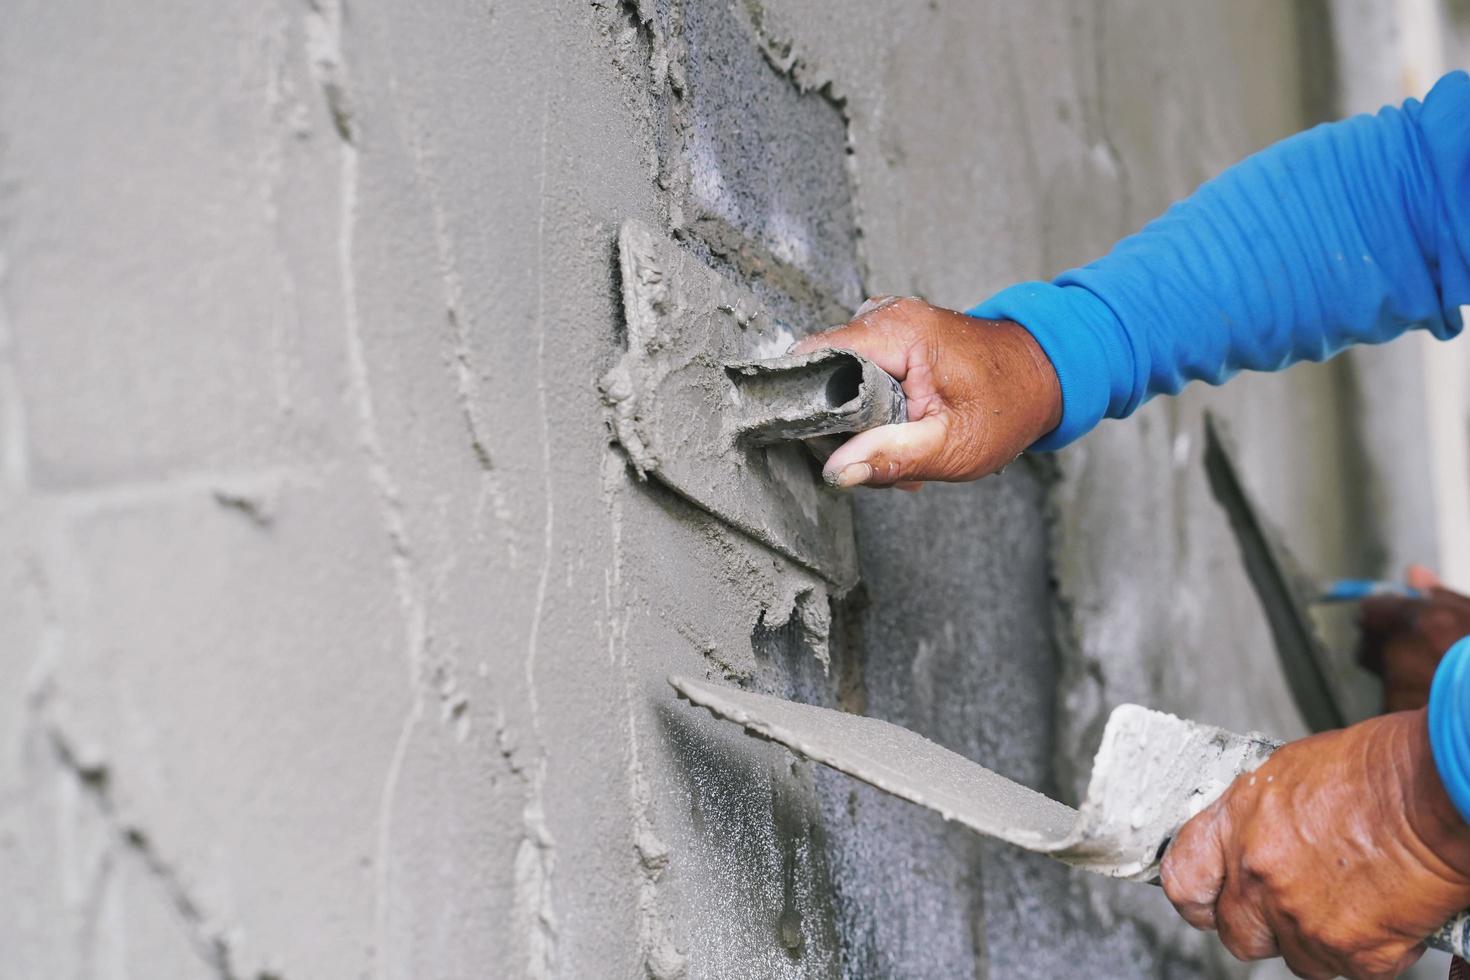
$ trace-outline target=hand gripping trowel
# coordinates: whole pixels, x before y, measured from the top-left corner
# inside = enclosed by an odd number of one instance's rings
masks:
[[[1157,883],[1160,861],[1170,841],[1187,820],[1219,797],[1237,775],[1257,768],[1281,743],[1258,734],[1241,735],[1131,704],[1116,707],[1106,725],[1082,806],[1077,810],[1015,782],[934,743],[912,731],[884,721],[675,675],[668,680],[682,698],[742,727],[747,734],[782,745],[801,756],[823,764],[901,798],[938,812],[944,819],[1086,870],[1135,881]],[[1470,913],[1460,913],[1425,941],[1428,945],[1463,957],[1470,946]]]
[[[841,497],[819,487],[795,440],[820,457],[830,451],[831,437],[906,419],[902,388],[872,363],[847,350],[779,358],[795,336],[765,312],[749,291],[730,284],[691,254],[634,221],[619,233],[619,270],[628,349],[601,381],[613,433],[639,476],[656,478],[681,496],[845,590],[857,580],[851,517]],[[681,697],[761,737],[977,831],[1090,871],[1155,884],[1162,853],[1184,822],[1220,796],[1235,777],[1258,766],[1281,744],[1261,735],[1239,735],[1130,704],[1117,707],[1107,723],[1083,804],[1077,811],[891,723],[688,678],[669,678]],[[1289,607],[1292,646],[1282,656],[1293,690],[1314,728],[1339,725],[1299,608]],[[1463,956],[1470,943],[1470,913],[1462,913],[1427,939],[1429,945]],[[1265,556],[1272,593],[1284,591],[1275,555]]]

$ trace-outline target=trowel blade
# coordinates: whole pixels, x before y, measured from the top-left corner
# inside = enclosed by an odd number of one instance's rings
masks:
[[[681,697],[721,718],[743,726],[748,734],[784,745],[800,755],[841,771],[891,794],[936,811],[947,820],[1030,849],[1044,849],[1066,839],[1078,816],[1074,809],[989,770],[905,728],[885,721],[806,704],[676,675],[668,680]]]
[[[1313,732],[1341,728],[1347,723],[1347,714],[1331,679],[1330,655],[1308,612],[1306,597],[1314,592],[1281,541],[1264,522],[1243,483],[1220,422],[1210,413],[1206,413],[1204,464],[1212,493],[1230,521],[1246,572],[1268,622],[1288,688],[1304,721]]]
[[[1134,705],[1121,705],[1111,714],[1095,759],[1088,792],[1078,811],[945,749],[915,732],[887,722],[686,677],[672,676],[668,680],[681,697],[723,719],[741,725],[749,735],[775,743],[979,832],[1091,871],[1156,884],[1159,860],[1180,826],[1220,796],[1237,775],[1258,767],[1281,744],[1258,734],[1241,735]],[[1470,945],[1469,910],[1449,921],[1425,941],[1432,947],[1464,957]]]
[[[751,735],[784,745],[795,752],[939,814],[973,830],[1111,877],[1153,879],[1164,843],[1191,816],[1218,796],[1238,773],[1258,765],[1277,744],[1258,736],[1241,736],[1134,705],[1121,705],[1109,719],[1095,762],[1088,793],[1079,811],[992,771],[905,728],[883,721],[683,677],[670,677],[670,683],[683,698],[741,726]]]

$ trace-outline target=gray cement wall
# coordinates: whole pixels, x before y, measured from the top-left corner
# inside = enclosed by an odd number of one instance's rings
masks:
[[[848,596],[632,472],[610,437],[596,381],[623,349],[613,238],[628,217],[662,229],[807,331],[838,320],[868,292],[916,292],[952,306],[1086,259],[1240,156],[1317,119],[1334,82],[1322,5],[1275,3],[656,0],[391,4],[371,0],[139,4],[12,0],[0,36],[0,977],[1202,977],[1232,970],[1213,942],[1181,927],[1155,889],[1114,887],[947,829],[938,819],[735,734],[670,699],[665,674],[698,672],[898,721],[1034,787],[1074,795],[1105,708],[1129,698],[1234,727],[1299,734],[1260,616],[1198,465],[1203,405],[1233,422],[1253,485],[1307,563],[1326,571],[1379,572],[1386,551],[1367,502],[1415,474],[1380,474],[1361,456],[1355,376],[1338,363],[1155,404],[1053,459],[1028,460],[978,485],[855,498],[864,582]]]

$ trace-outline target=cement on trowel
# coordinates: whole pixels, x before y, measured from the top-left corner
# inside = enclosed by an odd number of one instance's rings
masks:
[[[769,446],[799,440],[823,461],[850,434],[878,426],[907,422],[906,400],[900,384],[870,360],[850,350],[827,348],[808,353],[726,365],[725,372],[732,386],[733,404],[731,427],[738,441],[753,446]]]
[[[796,338],[792,330],[765,309],[751,290],[735,285],[667,237],[631,219],[622,226],[618,240],[622,301],[627,330],[627,351],[600,381],[613,432],[639,476],[652,477],[721,520],[819,574],[842,593],[857,582],[857,560],[850,501],[823,484],[807,449],[799,443],[751,448],[741,438],[742,407],[727,368],[750,369],[750,363],[784,355]]]

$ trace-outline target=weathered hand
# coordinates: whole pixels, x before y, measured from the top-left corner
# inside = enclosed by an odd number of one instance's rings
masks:
[[[924,480],[962,481],[976,479],[999,470],[1060,422],[1062,407],[1059,383],[1049,360],[1029,333],[1013,322],[977,319],[912,298],[870,299],[847,325],[802,340],[792,351],[799,354],[827,346],[852,350],[868,358],[901,382],[908,402],[909,423],[879,427],[856,435],[833,453],[823,468],[827,481],[839,487],[900,485],[911,489]]]
[[[1163,858],[1162,882],[1169,899],[1188,922],[1199,929],[1217,929],[1223,945],[1239,959],[1252,960],[1281,955],[1299,977],[1394,977],[1423,952],[1421,940],[1470,903],[1470,831],[1442,788],[1430,751],[1424,710],[1382,716],[1342,730],[1319,734],[1283,747],[1255,772],[1239,777],[1221,798],[1185,825]]]
[[[1433,572],[1421,566],[1412,566],[1406,578],[1409,585],[1425,593],[1425,598],[1419,599],[1386,596],[1367,599],[1360,605],[1359,622],[1361,633],[1358,660],[1361,665],[1379,675],[1384,682],[1384,711],[1399,711],[1423,707],[1428,701],[1430,685],[1436,668],[1444,655],[1453,644],[1470,633],[1470,598],[1443,588]]]

